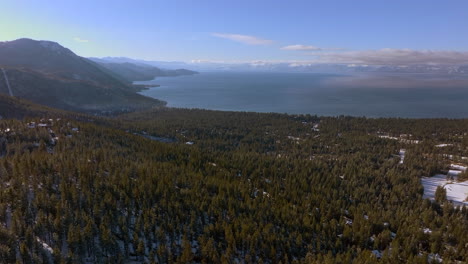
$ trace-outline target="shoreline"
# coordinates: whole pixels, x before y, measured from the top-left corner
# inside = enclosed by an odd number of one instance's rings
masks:
[[[147,90],[149,90],[151,88],[161,87],[160,86],[159,84],[132,84],[133,87],[138,89],[138,91]]]
[[[266,100],[257,100],[251,99],[248,104],[243,104],[242,101],[237,104],[226,96],[230,94],[221,88],[219,94],[207,93],[205,89],[199,88],[211,84],[199,79],[191,79],[163,81],[158,77],[160,84],[153,84],[146,82],[138,86],[143,88],[137,93],[150,98],[165,101],[168,108],[192,109],[200,109],[218,111],[264,113],[276,113],[294,115],[313,115],[329,117],[349,116],[354,117],[364,117],[373,119],[386,118],[419,119],[452,119],[461,120],[468,119],[468,112],[448,99],[453,98],[454,90],[444,102],[452,103],[443,111],[435,111],[426,104],[419,102],[422,100],[404,100],[398,103],[398,107],[389,108],[385,106],[396,101],[391,97],[402,93],[389,89],[381,90],[377,89],[370,92],[366,89],[361,93],[371,99],[380,99],[383,104],[377,104],[372,100],[367,108],[357,102],[352,89],[336,89],[341,92],[342,97],[335,100],[329,100],[335,96],[335,92],[325,93],[325,99],[331,101],[320,108],[321,103],[313,102],[298,106],[288,103],[284,104],[280,103],[274,106]],[[312,99],[324,93],[303,89],[305,96],[309,94]],[[207,72],[206,77],[216,80],[218,72]],[[421,94],[420,90],[416,88],[413,97]],[[176,84],[175,87],[168,88],[167,84]],[[338,99],[343,99],[344,103],[339,104]],[[271,84],[271,80],[267,78],[267,84]],[[291,99],[297,98],[293,92]],[[276,95],[281,94],[276,88]],[[151,89],[153,88],[164,87],[163,89]],[[390,98],[388,101],[380,98]],[[432,88],[427,91],[432,92]],[[225,98],[227,103],[223,103]],[[332,107],[337,104],[337,108]]]

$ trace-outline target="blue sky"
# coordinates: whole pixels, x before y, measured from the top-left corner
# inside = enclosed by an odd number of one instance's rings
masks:
[[[401,51],[398,56],[403,57],[407,53],[428,56],[428,51],[435,52],[444,51],[446,56],[456,57],[456,51],[465,54],[468,50],[468,1],[462,0],[439,1],[399,0],[385,1],[381,0],[305,1],[292,0],[284,1],[245,0],[189,1],[173,0],[169,1],[133,0],[52,0],[48,1],[32,0],[1,0],[0,42],[24,37],[57,41],[83,57],[122,56],[150,60],[171,60],[186,61],[197,60],[220,61],[312,61],[317,59],[358,61],[355,56],[386,56],[395,57],[395,51]]]

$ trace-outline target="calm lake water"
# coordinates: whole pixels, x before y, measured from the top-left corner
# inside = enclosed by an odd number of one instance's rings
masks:
[[[435,118],[441,117],[456,118],[468,118],[468,86],[464,86],[464,82],[440,79],[429,80],[424,76],[387,76],[376,78],[341,76],[335,75],[304,73],[257,73],[214,72],[216,73],[202,73],[190,76],[168,77],[160,77],[152,81],[136,83],[162,85],[141,92],[141,94],[166,101],[170,107],[193,108],[200,108],[216,110],[266,112],[272,112],[296,114],[313,114],[324,116],[349,115],[353,116],[384,117]]]

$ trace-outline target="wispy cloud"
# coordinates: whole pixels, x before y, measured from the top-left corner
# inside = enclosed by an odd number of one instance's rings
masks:
[[[325,62],[342,63],[350,63],[374,65],[403,65],[426,64],[467,64],[468,58],[468,52],[452,51],[415,50],[409,49],[388,49],[387,49],[339,52],[320,54],[319,61]]]
[[[297,44],[295,45],[291,45],[285,46],[279,49],[283,50],[287,50],[304,51],[319,51],[323,49],[315,46],[307,45]]]
[[[252,45],[267,45],[273,43],[273,41],[272,40],[264,39],[258,37],[246,35],[237,34],[217,33],[212,33],[212,37],[213,36],[226,39],[245,44]]]
[[[90,40],[83,39],[79,37],[74,37],[73,40],[77,42],[84,43],[88,43],[89,41]]]

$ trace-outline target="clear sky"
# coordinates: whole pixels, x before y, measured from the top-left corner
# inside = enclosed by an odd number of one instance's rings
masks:
[[[468,52],[468,0],[423,1],[417,0],[329,0],[323,1],[301,0],[212,0],[168,1],[147,0],[0,0],[0,42],[24,37],[56,41],[85,57],[122,56],[150,60],[172,60],[251,61],[255,60],[276,61],[305,61],[338,54],[366,56],[379,56],[383,53],[395,57],[395,51],[412,52],[422,51],[424,56],[429,51]]]

